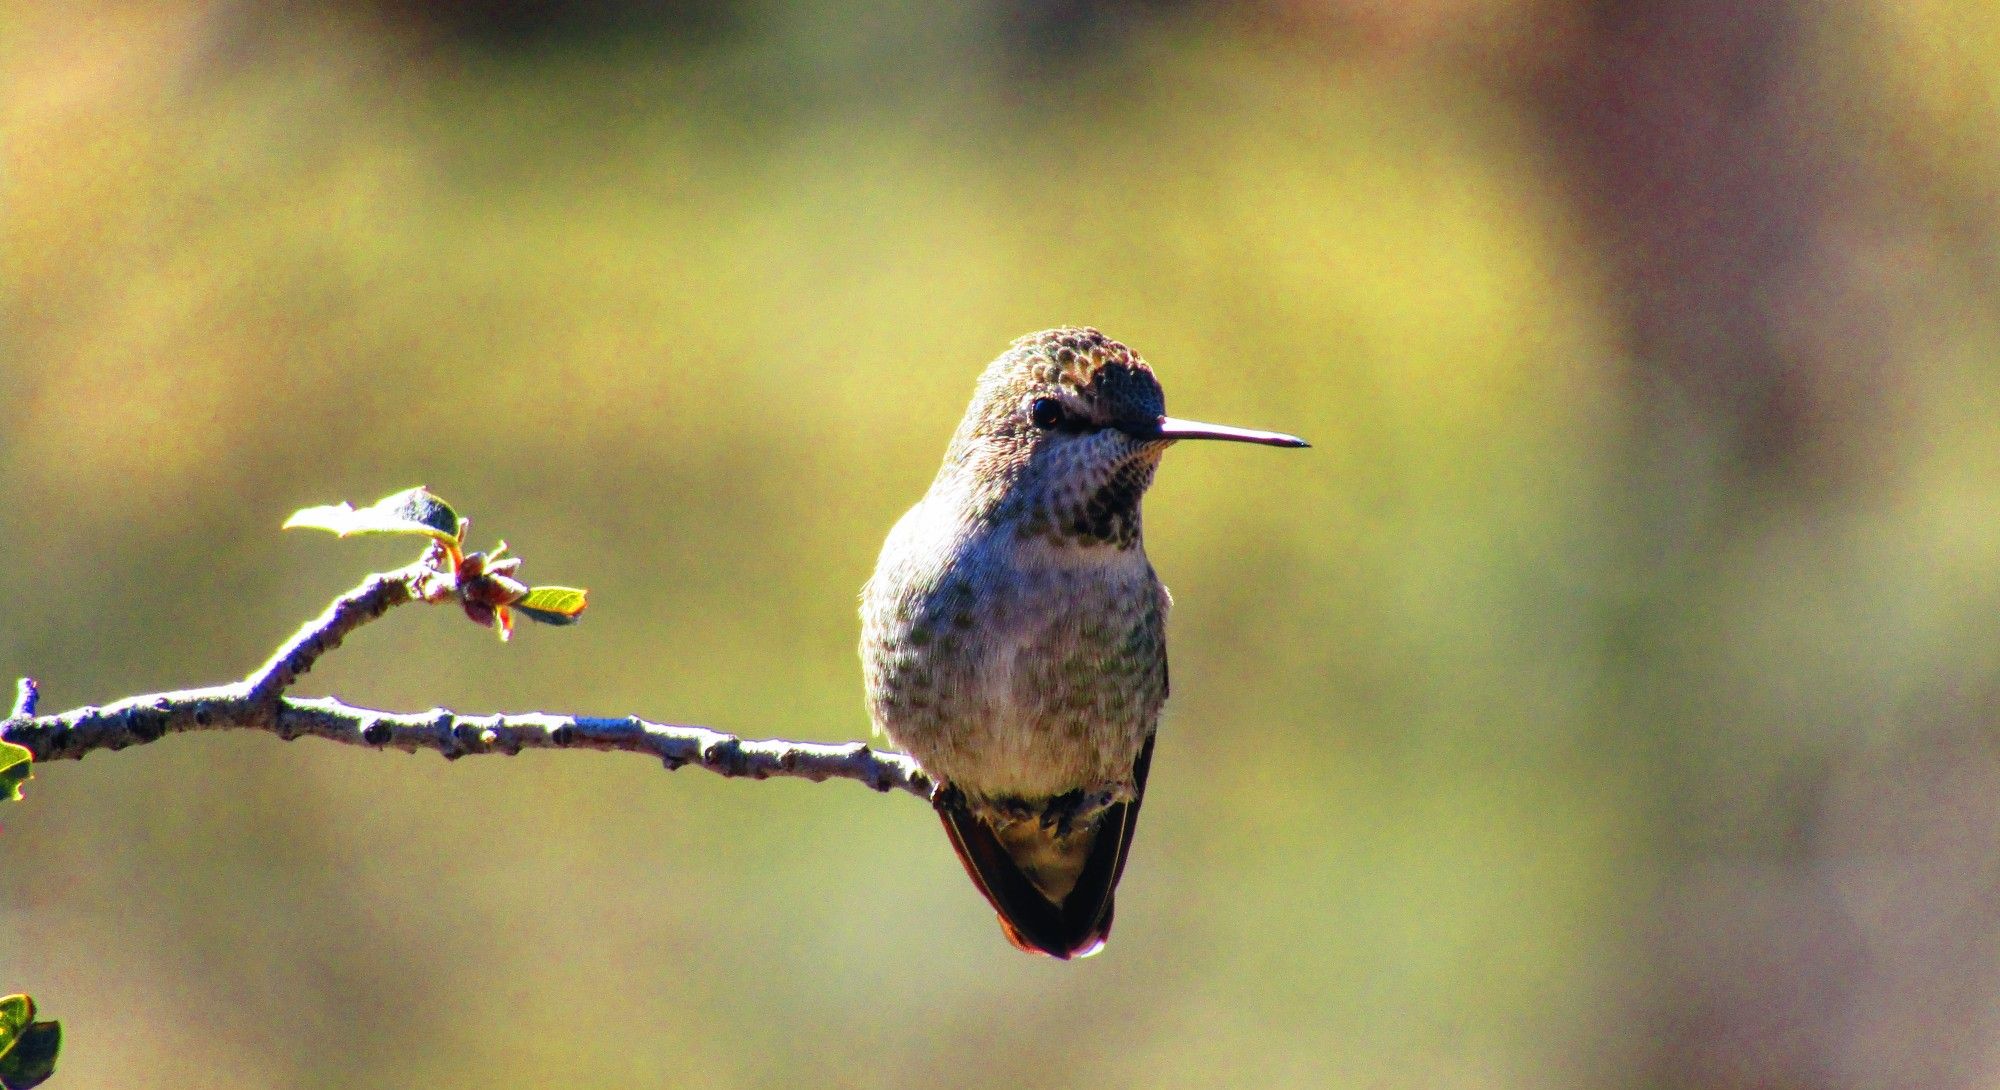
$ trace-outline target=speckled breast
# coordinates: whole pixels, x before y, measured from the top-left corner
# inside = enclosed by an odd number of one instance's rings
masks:
[[[1139,749],[1155,725],[1167,688],[1164,630],[1167,597],[1140,549],[1050,550],[1036,541],[1005,534],[966,541],[927,562],[886,565],[869,587],[864,606],[863,657],[871,712],[878,728],[931,772],[971,794],[995,798],[1043,798],[1076,789],[1127,785]]]

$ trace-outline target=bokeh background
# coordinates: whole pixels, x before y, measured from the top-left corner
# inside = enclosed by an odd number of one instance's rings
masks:
[[[0,451],[0,674],[38,676],[50,709],[240,676],[332,595],[410,550],[276,529],[293,508],[428,484],[529,558],[529,576],[593,589],[581,628],[528,628],[505,648],[449,611],[406,609],[358,634],[300,687],[379,707],[634,713],[766,736],[863,738],[855,601],[885,530],[926,485],[980,366],[1025,331],[1094,323],[1149,356],[1177,413],[1308,435],[1311,452],[1206,447],[1171,453],[1147,507],[1151,557],[1174,591],[1174,692],[1110,949],[1067,966],[1009,950],[921,803],[844,784],[735,783],[617,755],[544,753],[460,761],[211,734],[46,767],[0,819],[0,990],[29,990],[67,1029],[63,1087],[1992,1087],[2000,1073],[2000,9],[1980,0],[1327,2],[584,0],[297,3],[6,4]]]

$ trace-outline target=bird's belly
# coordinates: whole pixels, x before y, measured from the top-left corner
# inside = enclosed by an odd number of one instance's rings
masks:
[[[1164,598],[1141,554],[1136,567],[1125,571],[1044,570],[973,582],[946,576],[928,593],[909,596],[889,609],[871,609],[864,646],[872,710],[879,728],[931,773],[975,797],[1041,799],[1075,790],[1127,786],[1140,748],[1154,727],[1165,696]]]

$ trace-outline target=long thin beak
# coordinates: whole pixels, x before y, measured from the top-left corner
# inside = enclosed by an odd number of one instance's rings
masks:
[[[1310,446],[1305,440],[1288,434],[1235,427],[1161,416],[1152,437],[1171,440],[1223,440],[1292,448],[1302,448]]]

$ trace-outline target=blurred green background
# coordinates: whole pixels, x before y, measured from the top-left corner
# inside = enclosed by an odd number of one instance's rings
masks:
[[[7,3],[3,290],[0,294],[0,674],[39,677],[47,710],[239,676],[360,574],[407,560],[407,547],[276,531],[293,508],[427,484],[529,558],[528,577],[592,588],[585,625],[497,642],[445,610],[403,610],[356,636],[300,686],[376,707],[634,713],[768,737],[863,738],[855,599],[888,526],[924,489],[982,365],[1022,332],[1093,323],[1150,358],[1178,414],[1305,434],[1315,450],[1177,449],[1148,502],[1149,552],[1175,594],[1173,694],[1113,942],[1100,958],[1060,965],[1009,950],[922,804],[845,784],[732,783],[619,755],[541,753],[457,762],[220,734],[40,767],[26,803],[0,813],[0,990],[27,990],[67,1029],[63,1087],[1960,1087],[2000,1078],[2000,13],[1977,0],[1847,4],[1520,0],[895,2]]]

